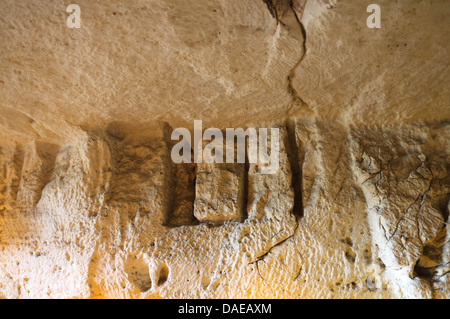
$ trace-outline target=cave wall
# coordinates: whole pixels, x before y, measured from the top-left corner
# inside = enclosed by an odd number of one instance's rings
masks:
[[[369,30],[366,25],[368,2],[352,0],[238,1],[80,1],[82,28],[72,30],[66,26],[68,2],[5,1],[1,2],[0,36],[2,40],[0,84],[0,294],[4,298],[450,298],[450,235],[448,231],[450,204],[450,121],[448,60],[450,44],[444,31],[448,29],[449,1],[377,1],[382,10],[382,28]],[[204,128],[279,128],[279,170],[273,174],[261,174],[260,163],[215,164],[201,163],[175,164],[171,159],[171,131],[178,127],[192,128],[194,120],[202,120]]]

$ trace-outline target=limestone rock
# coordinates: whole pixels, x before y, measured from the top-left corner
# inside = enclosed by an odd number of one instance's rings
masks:
[[[60,1],[2,0],[0,24],[0,256],[0,298],[450,298],[450,176],[450,97],[448,63],[450,1],[380,0],[381,29],[367,28],[367,3],[347,0],[243,0],[211,1],[205,0],[92,1],[80,0],[81,29],[68,28],[66,6]],[[248,149],[245,163],[174,163],[171,158],[173,128],[191,128],[194,120],[203,120],[203,128],[278,128],[278,170],[263,175],[264,162],[249,162]],[[272,136],[267,145],[270,153],[277,148]]]

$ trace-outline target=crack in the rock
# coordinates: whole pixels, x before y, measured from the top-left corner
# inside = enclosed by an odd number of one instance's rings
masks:
[[[416,219],[417,235],[419,240],[422,245],[424,244],[420,237],[420,231],[419,218],[419,214],[420,214],[424,204],[425,204],[425,200],[427,193],[431,190],[431,186],[433,179],[431,179],[430,182],[428,189],[425,191],[421,197],[421,201],[420,202],[418,211],[415,217],[416,217]]]
[[[307,106],[307,103],[301,98],[299,94],[295,89],[293,85],[293,78],[295,75],[295,71],[302,62],[306,56],[307,50],[306,44],[307,38],[306,30],[301,20],[301,16],[300,18],[294,8],[293,1],[291,0],[289,3],[290,8],[293,12],[298,24],[299,24],[302,34],[303,41],[302,45],[302,49],[303,53],[300,59],[295,65],[288,76],[288,85],[289,91],[293,97],[294,101],[297,100],[301,101],[302,103],[303,104]],[[308,1],[305,1],[304,7],[306,7],[306,2]]]
[[[432,184],[435,178],[433,174],[432,173],[432,178],[430,179],[428,187],[423,193],[420,197],[421,199],[418,211],[415,217],[416,217],[416,223],[418,239],[422,245],[424,244],[421,239],[420,236],[419,217],[419,215],[421,211],[424,204],[425,198],[427,194],[427,193],[431,191]]]
[[[425,197],[429,191],[431,191],[432,184],[435,178],[432,173],[432,178],[429,180],[429,184],[427,188],[423,193],[419,193],[419,194],[411,204],[406,208],[405,213],[405,218],[407,218],[406,216],[408,212],[412,207],[414,205],[420,200],[419,208],[415,218],[416,225],[418,238],[422,245],[423,245],[423,243],[420,237],[420,230],[418,218],[424,204]],[[404,220],[405,219],[400,219],[397,223],[395,227],[394,231],[390,237],[388,238],[388,242],[395,236],[399,227],[400,222]]]
[[[431,186],[432,180],[430,180],[430,183],[428,189],[418,195],[412,203],[407,207],[405,211],[405,216],[414,204],[415,205],[419,200],[419,198],[421,202],[419,205],[418,213],[416,214],[415,219],[418,236],[419,241],[423,244],[420,238],[419,226],[418,219],[418,215],[420,212],[424,203],[424,198],[429,191],[431,190]],[[392,234],[388,239],[388,241],[392,240],[392,239],[396,234],[399,227],[400,222],[404,220],[405,219],[400,219],[397,223],[393,233]],[[407,218],[406,215],[405,218]]]
[[[256,264],[260,261],[264,260],[271,252],[274,248],[281,245],[288,240],[295,236],[297,230],[299,226],[299,222],[296,216],[295,218],[296,224],[294,229],[291,235],[290,235],[284,239],[272,246],[264,253],[255,259],[255,260],[248,263],[249,265],[252,264],[256,263]]]
[[[266,5],[268,9],[271,14],[277,21],[278,24],[279,22],[278,12],[276,8],[276,4],[274,5],[272,1],[273,0],[262,0]]]
[[[300,101],[303,105],[307,106],[307,103],[301,98],[299,94],[295,89],[293,85],[293,79],[295,71],[302,62],[306,55],[307,50],[306,45],[307,36],[306,35],[306,29],[301,21],[301,17],[299,17],[296,10],[295,11],[293,0],[288,0],[287,4],[289,8],[293,13],[296,20],[301,30],[303,40],[302,47],[302,51],[303,53],[300,59],[295,65],[287,77],[288,81],[288,91],[292,96],[294,101]],[[287,25],[281,21],[278,12],[277,8],[278,0],[272,1],[274,0],[262,0],[266,5],[268,10],[273,17],[278,22],[276,23],[285,26]],[[307,0],[304,1],[303,10],[306,6]]]
[[[360,184],[363,185],[367,182],[372,179],[376,176],[382,173],[382,168],[380,168],[377,172],[371,173],[369,177],[364,181]]]

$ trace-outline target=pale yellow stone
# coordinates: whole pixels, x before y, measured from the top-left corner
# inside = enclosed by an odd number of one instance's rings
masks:
[[[362,1],[342,0],[229,0],[225,1],[193,0],[104,1],[74,0],[81,8],[81,29],[68,29],[66,4],[60,1],[1,0],[0,9],[0,297],[15,298],[450,298],[450,176],[450,83],[449,1],[380,0],[381,29],[368,29],[366,6]],[[273,175],[259,175],[258,164],[174,164],[170,158],[172,128],[193,128],[194,120],[203,120],[203,128],[280,127],[280,169]]]

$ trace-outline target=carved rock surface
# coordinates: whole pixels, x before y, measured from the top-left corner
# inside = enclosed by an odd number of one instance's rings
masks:
[[[367,4],[349,0],[226,0],[78,1],[82,20],[81,29],[68,29],[66,5],[59,1],[2,0],[0,26],[0,249],[0,298],[450,298],[450,88],[449,55],[450,1],[380,0],[382,23],[380,30],[367,28]],[[190,131],[195,120],[203,120],[203,128],[279,128],[279,168],[272,174],[261,174],[262,163],[176,163],[171,160],[171,130],[182,126]],[[274,141],[269,141],[268,150],[273,151]]]
[[[197,219],[202,222],[211,222],[238,221],[244,218],[244,197],[245,169],[244,164],[228,164],[224,163],[218,164],[213,164],[199,163],[196,179],[196,196],[194,206],[194,214]]]

